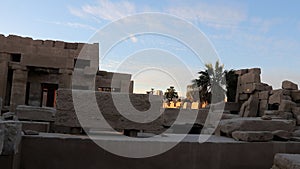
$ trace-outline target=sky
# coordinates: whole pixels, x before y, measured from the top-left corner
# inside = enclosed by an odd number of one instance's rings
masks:
[[[23,1],[9,0],[1,2],[0,19],[0,33],[6,35],[12,34],[40,39],[62,40],[72,42],[89,42],[95,36],[96,32],[123,18],[138,14],[156,12],[177,17],[194,26],[202,32],[213,47],[227,70],[236,69],[258,67],[262,68],[262,81],[271,85],[275,88],[280,88],[282,81],[288,79],[300,85],[300,34],[300,16],[299,12],[300,1],[296,0],[282,1],[266,0],[262,1],[254,0],[218,0],[214,1],[208,0],[188,0],[184,1],[174,0],[147,1],[143,0],[128,1],[122,0],[75,0],[65,0],[41,1],[29,0]],[[197,77],[197,72],[204,69],[204,65],[192,50],[182,42],[170,37],[157,34],[129,34],[127,38],[114,45],[101,62],[100,69],[110,71],[118,71],[131,74],[135,84],[135,92],[142,93],[152,88],[165,91],[168,86],[174,85],[181,95],[184,95],[186,86],[193,78]],[[184,35],[190,33],[183,30],[177,33]],[[100,41],[100,47],[105,41]],[[150,25],[153,27],[162,25]]]

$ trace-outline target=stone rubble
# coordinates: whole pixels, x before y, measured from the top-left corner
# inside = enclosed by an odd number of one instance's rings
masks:
[[[300,154],[289,154],[277,153],[274,158],[274,163],[271,169],[300,169]]]

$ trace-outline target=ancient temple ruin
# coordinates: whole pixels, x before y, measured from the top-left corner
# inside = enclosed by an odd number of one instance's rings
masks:
[[[0,35],[0,98],[4,99],[1,103],[4,111],[14,111],[18,105],[24,105],[42,107],[56,107],[56,95],[58,88],[72,88],[72,74],[76,64],[76,69],[82,69],[83,72],[87,72],[92,68],[98,69],[99,48],[99,44],[69,43],[60,41],[44,40],[34,40],[31,38],[25,38],[13,35],[6,36]],[[133,82],[130,74],[114,73],[99,70],[97,73],[95,86],[96,90],[103,91],[126,92],[133,92]],[[83,49],[87,54],[87,58],[78,58],[79,54]],[[117,79],[115,83],[111,85],[112,75]],[[79,88],[83,89],[87,88],[84,85],[80,86],[73,86],[73,88]]]

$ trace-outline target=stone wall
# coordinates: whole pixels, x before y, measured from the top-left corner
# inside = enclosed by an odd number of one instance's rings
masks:
[[[107,126],[103,125],[103,120],[107,121],[109,125],[114,127],[117,130],[143,130],[146,132],[159,133],[165,130],[165,127],[170,127],[177,118],[179,111],[183,114],[185,119],[177,123],[180,125],[193,125],[194,120],[196,124],[203,125],[205,122],[209,109],[194,110],[186,109],[162,109],[162,98],[159,96],[143,94],[129,94],[120,93],[98,92],[93,92],[91,96],[91,91],[79,91],[74,90],[72,95],[72,90],[64,89],[59,89],[57,96],[57,110],[55,118],[55,124],[58,132],[61,132],[58,127],[79,128],[84,128],[91,129],[96,128],[105,130],[110,128]],[[79,98],[84,98],[81,103],[81,112],[75,112],[74,103],[74,97],[76,101]],[[136,114],[124,100],[129,96],[130,102],[137,110],[141,111],[140,114]],[[119,103],[121,104],[122,110],[116,108],[113,98]],[[129,118],[136,118],[146,123],[138,123]],[[94,107],[93,97],[95,98],[98,105],[96,109]],[[99,118],[99,109],[100,110],[105,119]],[[150,106],[149,98],[154,103]],[[79,124],[78,117],[83,123]],[[76,94],[76,92],[80,92],[80,94]]]

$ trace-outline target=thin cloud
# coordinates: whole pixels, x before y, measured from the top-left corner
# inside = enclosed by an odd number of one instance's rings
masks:
[[[199,2],[196,4],[189,5],[171,6],[165,10],[171,14],[176,15],[185,19],[195,22],[201,23],[214,28],[233,28],[237,26],[239,24],[247,19],[247,14],[242,9],[238,9],[234,7],[230,6],[226,6],[214,4],[214,5],[206,3],[201,3]]]
[[[127,1],[113,2],[106,0],[98,0],[96,4],[97,5],[90,5],[88,4],[84,5],[79,9],[74,8],[70,7],[69,8],[70,13],[76,16],[81,17],[92,16],[98,18],[102,20],[113,21],[123,17],[126,16],[136,13],[136,8],[134,4]]]

